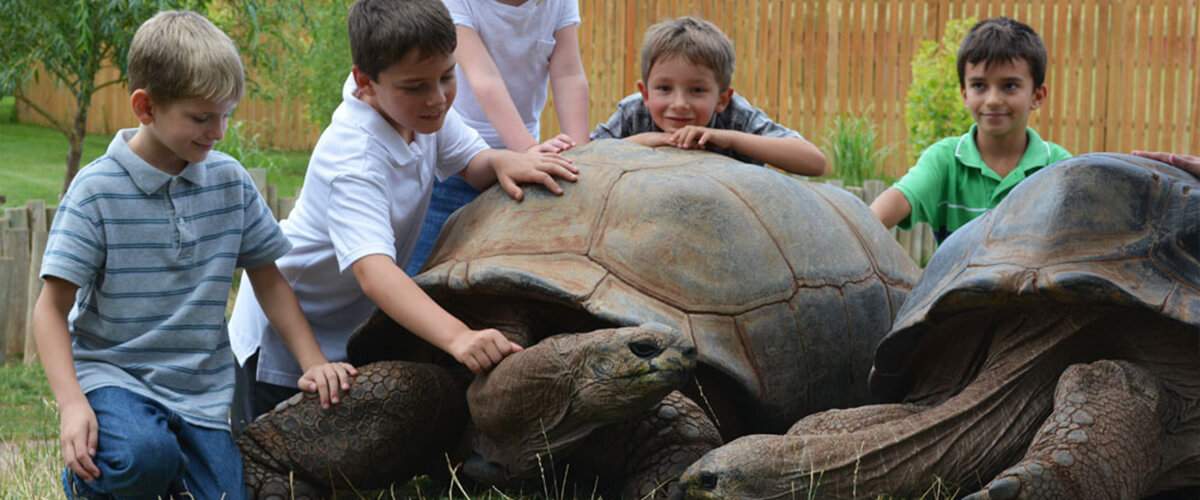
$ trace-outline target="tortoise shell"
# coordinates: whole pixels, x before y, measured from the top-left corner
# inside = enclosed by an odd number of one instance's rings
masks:
[[[1165,317],[1200,328],[1200,183],[1196,178],[1169,165],[1136,156],[1115,154],[1089,154],[1066,160],[1042,170],[1020,184],[996,208],[955,232],[937,251],[896,320],[894,330],[880,343],[871,375],[871,390],[885,400],[899,400],[909,392],[915,372],[921,369],[910,362],[927,338],[948,338],[928,333],[947,326],[949,320],[964,311],[1025,303],[1093,304],[1154,311]]]
[[[874,346],[886,332],[920,271],[860,200],[840,188],[797,180],[770,169],[748,165],[716,154],[667,148],[654,149],[619,140],[600,140],[566,153],[582,171],[577,183],[564,183],[561,198],[539,188],[527,188],[524,200],[516,203],[495,187],[455,213],[446,224],[424,271],[414,280],[440,304],[478,327],[517,323],[538,324],[533,340],[552,334],[606,326],[627,326],[655,322],[673,327],[693,338],[710,393],[723,391],[752,430],[781,432],[802,415],[824,409],[864,403],[868,395],[866,379]],[[493,311],[514,308],[525,311],[508,317],[498,321]]]

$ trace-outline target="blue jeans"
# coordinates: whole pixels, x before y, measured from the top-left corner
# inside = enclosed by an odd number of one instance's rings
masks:
[[[455,175],[443,182],[435,182],[429,207],[423,222],[418,240],[413,253],[405,267],[405,272],[410,276],[414,276],[419,272],[432,251],[440,231],[449,217],[454,211],[475,199],[480,193],[473,188],[460,176]]]
[[[245,495],[241,456],[228,431],[201,427],[187,423],[180,416],[154,401],[124,389],[113,387],[103,387],[89,392],[86,396],[97,418],[99,434],[96,455],[93,460],[102,474],[96,480],[84,482],[68,470],[63,476],[67,498],[137,499],[180,498],[243,500]]]

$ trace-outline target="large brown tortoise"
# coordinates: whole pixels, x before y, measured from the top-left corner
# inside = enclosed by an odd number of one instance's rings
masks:
[[[798,418],[820,410],[862,404],[869,398],[866,377],[873,350],[916,280],[917,269],[861,201],[839,188],[796,180],[777,172],[708,153],[648,148],[623,141],[597,141],[568,153],[582,170],[578,184],[566,185],[561,199],[534,189],[518,204],[493,188],[452,216],[417,283],[447,310],[475,328],[495,327],[529,350],[510,356],[466,391],[451,389],[436,367],[453,365],[379,313],[355,334],[347,351],[355,365],[391,359],[418,362],[441,392],[423,391],[379,383],[382,376],[362,376],[341,409],[322,412],[312,399],[301,398],[255,422],[241,440],[252,490],[290,475],[326,487],[346,472],[342,457],[323,458],[341,440],[355,450],[390,450],[414,436],[424,440],[403,459],[405,465],[354,462],[356,477],[400,482],[415,470],[418,455],[447,449],[425,419],[437,418],[439,425],[457,426],[466,416],[449,417],[467,393],[474,458],[467,462],[466,473],[490,484],[525,478],[566,462],[596,472],[622,496],[641,496],[674,479],[690,463],[726,439],[750,432],[781,432]],[[399,390],[409,399],[403,421],[381,426],[378,418],[397,418],[373,411],[362,423],[336,419],[354,408],[396,399]],[[657,369],[685,373],[670,384],[630,384],[621,377],[645,378]],[[655,337],[642,343],[616,339],[610,332],[624,328]],[[673,360],[645,362],[659,355]],[[542,348],[549,337],[557,346]]]
[[[1078,157],[1047,168],[1022,183],[994,210],[956,232],[936,253],[886,338],[879,344],[870,378],[872,390],[889,404],[823,412],[800,420],[784,436],[746,436],[712,452],[689,468],[681,480],[687,498],[872,498],[882,493],[919,497],[938,478],[972,491],[971,499],[1133,499],[1200,484],[1200,181],[1170,166],[1132,156],[1099,154]]]

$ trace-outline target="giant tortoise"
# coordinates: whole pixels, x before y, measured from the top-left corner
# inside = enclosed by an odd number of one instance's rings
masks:
[[[548,455],[567,462],[575,449],[595,440],[598,424],[622,424],[627,429],[663,427],[658,434],[682,433],[675,442],[642,442],[634,431],[601,433],[606,439],[633,438],[626,448],[609,441],[605,451],[653,446],[667,454],[649,459],[673,461],[669,468],[643,462],[638,469],[661,471],[639,482],[664,483],[718,442],[713,426],[727,439],[749,432],[781,432],[796,419],[816,411],[865,403],[871,353],[915,282],[918,270],[862,202],[839,188],[802,181],[710,153],[648,148],[623,141],[598,141],[568,153],[582,170],[578,184],[565,186],[561,199],[534,189],[518,204],[494,188],[451,216],[417,283],[442,306],[474,328],[495,327],[526,347],[556,334],[628,327],[674,331],[695,348],[696,376],[685,392],[659,404],[647,400],[635,408],[617,404],[629,391],[581,391],[579,366],[605,366],[610,361],[547,363],[532,371],[529,352],[511,356],[469,390],[475,454],[466,472],[490,482],[536,475]],[[383,314],[376,314],[352,339],[348,353],[356,365],[388,359],[433,360]],[[264,418],[277,421],[289,412],[308,412],[317,423],[321,413],[309,402]],[[647,351],[633,344],[600,352]],[[382,446],[393,439],[380,435],[367,437]]]
[[[1200,483],[1200,191],[1198,180],[1167,165],[1131,156],[1100,154],[1080,156],[1047,168],[1027,179],[991,212],[959,230],[938,250],[898,317],[894,328],[877,348],[870,387],[886,404],[823,412],[800,420],[783,436],[749,435],[713,451],[688,469],[680,481],[689,498],[784,498],[792,495],[863,499],[884,493],[918,497],[938,478],[970,490],[983,487],[970,499],[1137,498]]]

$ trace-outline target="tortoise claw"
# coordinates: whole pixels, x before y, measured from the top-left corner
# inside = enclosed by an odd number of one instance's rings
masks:
[[[1064,491],[1057,483],[1054,473],[1047,467],[1036,461],[1029,461],[1010,468],[1003,472],[982,490],[967,496],[963,500],[1014,500],[1020,498],[1037,499],[1062,498]]]

